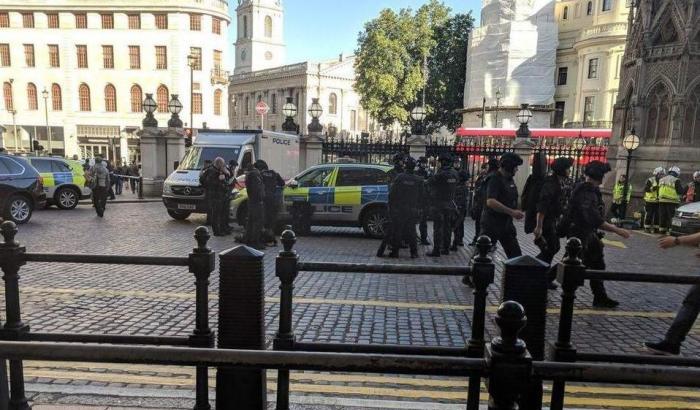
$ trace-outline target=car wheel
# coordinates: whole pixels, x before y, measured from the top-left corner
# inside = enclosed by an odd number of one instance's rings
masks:
[[[75,189],[69,188],[60,188],[55,195],[55,202],[60,209],[68,210],[73,209],[76,207],[79,201],[79,195]]]
[[[173,219],[181,221],[187,219],[191,214],[191,212],[185,211],[174,210],[168,209],[167,211],[168,213]]]
[[[385,209],[377,208],[379,207],[368,210],[364,215],[362,221],[362,227],[366,235],[372,238],[379,239],[384,237],[384,227],[387,222],[387,213]]]
[[[6,218],[18,224],[22,224],[27,223],[30,219],[33,211],[33,207],[30,201],[25,197],[20,195],[16,195],[11,197],[8,203],[6,211]]]

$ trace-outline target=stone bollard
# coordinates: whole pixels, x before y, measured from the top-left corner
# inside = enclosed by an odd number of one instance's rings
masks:
[[[242,245],[220,253],[219,305],[218,328],[218,348],[230,349],[265,350],[264,296],[263,253],[249,247]],[[217,371],[216,402],[216,410],[267,410],[266,369],[247,369],[224,367],[219,367]]]
[[[499,307],[495,321],[500,330],[501,336],[494,339],[491,344],[487,345],[485,357],[489,368],[489,377],[487,382],[489,395],[488,410],[514,410],[519,408],[516,403],[529,384],[532,372],[532,359],[527,350],[526,345],[518,336],[519,332],[527,322],[523,308],[518,302],[506,301]]]

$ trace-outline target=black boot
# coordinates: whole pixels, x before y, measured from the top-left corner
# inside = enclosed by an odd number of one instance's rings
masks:
[[[437,249],[433,249],[432,251],[426,254],[427,256],[434,257],[440,257],[441,255],[440,251]]]

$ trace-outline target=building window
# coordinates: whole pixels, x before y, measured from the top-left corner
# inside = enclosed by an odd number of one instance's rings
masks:
[[[553,126],[555,128],[561,128],[563,127],[565,108],[565,102],[563,101],[556,101],[555,104],[555,108]]]
[[[594,112],[595,97],[593,96],[587,96],[584,100],[584,109],[583,118],[584,122],[589,122],[593,120]]]
[[[649,104],[647,119],[647,128],[644,137],[647,140],[653,142],[664,142],[668,138],[671,121],[670,113],[671,103],[671,98],[670,94],[664,85],[659,83],[654,88],[647,97]]]
[[[53,29],[58,29],[60,25],[59,22],[59,17],[58,13],[49,13],[47,14],[48,24],[48,28]]]
[[[248,23],[247,16],[243,16],[243,38],[248,38]]]
[[[88,68],[87,51],[87,46],[85,45],[76,45],[77,57],[77,64],[78,68]]]
[[[140,46],[129,46],[129,52],[130,68],[133,69],[140,69]]]
[[[12,84],[9,82],[4,82],[3,87],[3,98],[4,96],[5,109],[8,111],[14,110],[13,97],[12,88]]]
[[[558,78],[557,85],[565,85],[567,84],[568,74],[568,67],[559,67],[558,72]]]
[[[103,68],[108,69],[113,69],[114,67],[114,61],[113,46],[109,45],[104,45],[102,46],[103,54]]]
[[[350,113],[350,129],[351,131],[355,131],[357,128],[357,113],[355,110],[351,110]]]
[[[249,116],[250,110],[250,102],[249,97],[246,96],[245,99],[245,116]]]
[[[588,69],[588,79],[594,79],[598,78],[598,67],[599,59],[597,58],[592,58],[589,60]]]
[[[24,28],[34,28],[34,14],[32,13],[22,13],[23,27]]]
[[[221,34],[221,19],[220,19],[216,17],[212,17],[212,33],[217,34]]]
[[[276,93],[272,93],[271,96],[271,113],[273,114],[277,114],[277,95]]]
[[[116,95],[116,90],[114,86],[110,84],[107,84],[104,91],[105,99],[105,112],[117,112]]]
[[[266,16],[264,22],[265,37],[270,38],[272,37],[273,26],[272,19],[270,16]]]
[[[9,44],[0,44],[0,66],[4,67],[8,67],[11,65],[10,50]]]
[[[222,97],[222,91],[217,89],[214,93],[214,115],[221,115]],[[200,99],[200,103],[201,105],[201,101]]]
[[[190,14],[190,30],[193,31],[201,31],[201,15],[199,14]]]
[[[30,44],[24,44],[25,64],[28,67],[34,67],[35,65],[34,50],[34,45]]]
[[[75,24],[76,28],[81,29],[87,29],[87,15],[84,13],[77,13],[73,15],[75,16]]]
[[[142,91],[139,85],[134,85],[131,87],[130,94],[131,108],[131,112],[136,113],[140,113],[142,110]]]
[[[164,70],[167,69],[167,47],[165,46],[157,46],[155,47],[156,51],[156,69],[160,70]]]
[[[201,70],[202,68],[202,49],[198,47],[190,47],[190,55],[194,56],[194,64],[193,69],[196,70]]]
[[[156,96],[157,102],[157,111],[160,113],[167,113],[168,111],[169,92],[167,87],[163,85],[160,85],[157,90]]]
[[[167,30],[168,28],[168,15],[166,14],[154,14],[156,28],[162,30]]]
[[[218,71],[222,69],[222,52],[219,50],[214,50],[213,53],[213,63],[214,69]]]
[[[334,115],[338,114],[337,113],[337,96],[335,93],[331,93],[329,97],[329,114]]]
[[[141,25],[140,14],[129,14],[128,17],[128,25],[129,29],[141,29]]]
[[[621,66],[621,62],[622,54],[618,54],[616,58],[616,65],[615,78],[618,79],[620,78]]]
[[[37,94],[37,89],[34,83],[28,83],[27,86],[27,108],[29,111],[33,111],[38,109]]]
[[[61,111],[62,109],[62,95],[60,86],[58,84],[54,83],[51,88],[52,106],[52,110],[55,111]]]
[[[79,99],[80,111],[91,111],[90,92],[89,87],[84,83],[79,86]]]
[[[55,68],[61,67],[60,66],[59,46],[57,45],[48,45],[49,53],[49,59],[50,67]]]
[[[106,13],[101,15],[102,29],[113,29],[114,27],[114,23],[113,14],[109,13]]]
[[[10,27],[9,13],[7,12],[3,12],[1,13],[0,14],[0,28],[6,28]]]
[[[192,96],[192,106],[193,114],[202,114],[202,94],[200,93],[193,93]]]
[[[593,11],[593,5],[592,1],[589,1],[587,4],[587,8],[586,13],[588,16],[592,15]]]
[[[602,0],[602,10],[603,12],[608,11],[612,9],[612,0]]]
[[[569,19],[568,18],[568,6],[565,6],[563,9],[562,19],[565,20]]]

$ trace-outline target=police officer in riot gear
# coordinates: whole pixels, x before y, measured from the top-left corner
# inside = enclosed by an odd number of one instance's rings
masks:
[[[428,201],[428,194],[424,191],[423,198],[420,207],[419,230],[421,245],[431,245],[428,240],[427,221],[430,210],[430,207]],[[424,156],[420,156],[418,162],[418,167],[415,171],[415,174],[426,180],[432,175],[428,166],[428,159]]]
[[[454,237],[450,251],[457,251],[458,247],[464,246],[464,223],[467,212],[469,190],[468,183],[470,176],[467,171],[455,165],[455,169],[458,173],[459,179],[455,194],[455,203],[457,211],[457,215],[453,232]],[[455,162],[457,165],[459,162]]]
[[[397,221],[392,215],[391,205],[388,205],[388,210],[387,219],[383,226],[384,236],[382,241],[378,249],[377,254],[378,257],[382,257],[387,246],[391,244],[393,249],[394,228]],[[398,176],[404,172],[404,153],[396,153],[393,157],[393,168],[387,172],[389,190],[391,190],[393,183]],[[392,254],[394,251],[392,248]]]
[[[275,171],[269,169],[267,163],[262,160],[257,160],[254,166],[260,171],[265,193],[263,201],[264,205],[264,220],[263,241],[267,244],[276,245],[275,232],[277,217],[282,201],[282,190],[285,185],[284,179]]]
[[[395,153],[392,160],[393,165],[393,169],[389,170],[387,174],[389,178],[389,185],[391,185],[396,177],[404,172],[404,153]]]
[[[485,197],[486,201],[481,220],[481,234],[490,237],[494,246],[498,241],[502,246],[508,259],[522,255],[513,221],[523,219],[524,213],[518,209],[518,191],[513,178],[519,166],[524,162],[519,155],[510,152],[502,155],[499,161],[499,170],[488,179]]]
[[[388,202],[392,220],[397,222],[393,227],[392,250],[389,257],[398,257],[402,242],[407,240],[410,251],[411,258],[418,257],[415,231],[419,210],[419,205],[422,200],[424,179],[414,173],[416,163],[413,158],[407,157],[404,164],[405,168],[405,172],[397,176],[390,188]]]
[[[228,198],[228,189],[227,180],[230,176],[223,158],[218,157],[213,161],[212,165],[202,176],[207,197],[211,207],[211,219],[213,234],[216,236],[222,236],[229,233],[228,218],[228,208],[226,199]]]
[[[498,172],[498,160],[495,158],[490,158],[486,163],[482,164],[482,169],[475,182],[474,187],[474,193],[472,202],[471,215],[472,218],[475,222],[475,234],[469,246],[475,246],[478,238],[481,234],[481,218],[486,200],[486,189],[488,180],[490,177]]]
[[[264,205],[265,191],[261,173],[257,168],[250,164],[245,175],[246,181],[246,187],[248,198],[247,205],[246,244],[256,249],[262,250],[266,247],[262,242],[262,232],[264,221]]]
[[[452,157],[448,154],[441,154],[439,158],[440,164],[440,168],[436,174],[427,181],[428,188],[430,192],[433,221],[433,249],[427,256],[438,257],[442,254],[448,255],[452,230],[451,224],[456,214],[456,210],[454,199],[459,177],[458,173],[452,168]]]

